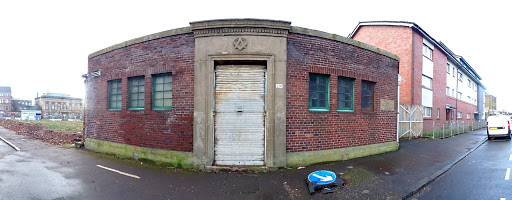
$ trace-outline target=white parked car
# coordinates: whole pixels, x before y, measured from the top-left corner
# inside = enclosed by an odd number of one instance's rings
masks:
[[[509,139],[511,139],[511,127],[510,129],[511,122],[511,118],[508,116],[501,115],[498,115],[494,116],[489,116],[487,120],[487,135],[489,140],[494,138],[497,137],[505,137]]]

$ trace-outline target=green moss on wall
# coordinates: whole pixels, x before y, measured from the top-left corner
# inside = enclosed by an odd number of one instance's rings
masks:
[[[303,166],[310,165],[316,163],[335,161],[346,160],[361,157],[384,153],[398,150],[398,143],[394,141],[391,142],[376,144],[361,146],[336,149],[316,151],[294,152],[287,153],[287,166]]]
[[[112,154],[125,158],[133,158],[134,152],[138,154],[138,160],[145,163],[152,164],[168,166],[179,168],[193,168],[193,152],[183,152],[157,149],[149,148],[117,143],[93,139],[87,138],[85,142],[85,147],[90,150],[98,152]]]

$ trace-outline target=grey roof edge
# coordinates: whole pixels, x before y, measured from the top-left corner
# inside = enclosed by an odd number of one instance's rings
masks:
[[[441,41],[439,41],[439,44],[444,48],[453,56],[458,59],[459,62],[461,62],[461,64],[465,65],[469,68],[470,72],[474,74],[478,80],[482,80],[482,79],[479,74],[478,74],[474,68],[472,68],[468,61],[462,56],[458,55],[457,55],[447,47],[448,46]]]
[[[352,38],[354,34],[358,31],[362,24],[367,25],[389,25],[400,26],[404,26],[411,27],[415,25],[415,23],[406,21],[360,21],[354,29],[348,36],[348,38]]]
[[[261,27],[272,28],[285,29],[289,29],[291,22],[287,21],[279,20],[264,19],[254,18],[228,18],[224,19],[214,19],[198,21],[190,22],[191,30],[194,31],[200,29],[220,28],[233,27]]]
[[[186,27],[178,28],[160,32],[148,35],[133,39],[117,44],[111,46],[100,50],[93,53],[89,54],[88,58],[92,58],[102,54],[104,54],[121,48],[135,44],[142,43],[148,41],[162,38],[177,35],[192,33],[190,25]]]
[[[324,32],[316,30],[304,28],[303,27],[291,26],[290,32],[319,37],[332,40],[337,41],[358,47],[367,50],[386,56],[395,60],[400,61],[400,58],[395,54],[391,53],[387,51],[373,46],[365,43],[348,38],[338,35]]]
[[[11,87],[9,86],[0,86],[0,91],[3,92],[7,92],[11,93]]]
[[[45,98],[51,99],[49,98],[54,99],[63,99],[76,100],[80,100],[81,102],[82,98],[75,97],[71,97],[55,96],[38,96],[40,97],[36,97],[35,100],[42,99],[47,99]]]

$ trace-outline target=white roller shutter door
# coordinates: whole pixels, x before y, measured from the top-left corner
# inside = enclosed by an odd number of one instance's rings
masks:
[[[216,67],[215,82],[215,145],[215,165],[264,165],[265,141],[265,66],[243,65],[222,65]]]

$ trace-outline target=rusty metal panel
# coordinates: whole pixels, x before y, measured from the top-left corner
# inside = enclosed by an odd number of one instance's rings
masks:
[[[216,67],[215,80],[215,165],[264,165],[265,141],[265,66],[243,65],[222,65]]]

